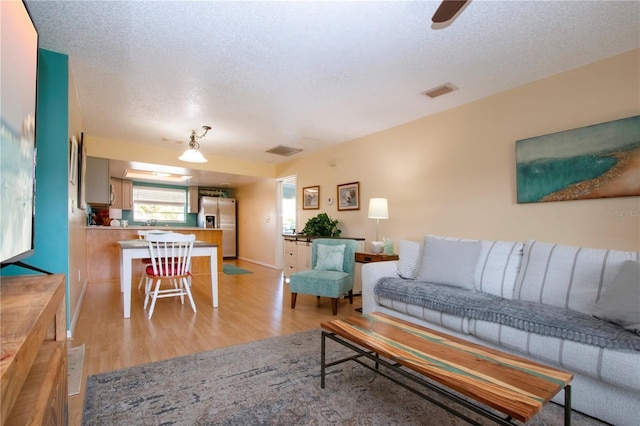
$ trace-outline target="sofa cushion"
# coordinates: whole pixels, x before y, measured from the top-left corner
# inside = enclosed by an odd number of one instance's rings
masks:
[[[640,371],[639,352],[631,350],[625,350],[609,349],[552,336],[537,334],[505,325],[486,321],[470,319],[468,327],[468,333],[487,342],[499,345],[504,349],[513,350],[529,356],[539,361],[552,364],[573,372],[578,372],[594,379],[635,391],[640,391]]]
[[[456,241],[437,238],[430,236],[426,236],[423,251],[423,257],[417,279],[426,282],[464,288],[474,288],[474,276],[482,244],[478,241]]]
[[[422,257],[423,243],[419,242],[403,240],[399,240],[398,245],[398,250],[399,260],[397,266],[397,272],[400,277],[410,279],[416,278],[418,274]]]
[[[475,288],[480,291],[488,293],[512,300],[516,281],[521,266],[522,254],[524,244],[522,242],[481,240],[482,247],[477,266],[475,280]]]
[[[512,299],[514,291],[516,280],[519,273],[522,259],[523,243],[515,241],[491,240],[464,239],[460,238],[429,235],[431,237],[444,240],[471,242],[480,241],[482,245],[481,251],[477,262],[474,279],[474,289],[506,298]]]
[[[516,282],[514,298],[527,301],[531,301],[570,309],[591,315],[598,297],[601,292],[613,279],[620,269],[621,264],[628,260],[640,260],[640,252],[621,251],[585,248],[529,240],[525,244],[521,269]]]
[[[593,313],[594,316],[617,324],[630,331],[640,334],[640,262],[632,261],[628,261],[623,263],[622,267],[610,285],[605,287],[600,298],[596,303]]]
[[[317,244],[317,260],[314,269],[328,271],[343,271],[343,267],[345,247],[345,244],[335,245]]]

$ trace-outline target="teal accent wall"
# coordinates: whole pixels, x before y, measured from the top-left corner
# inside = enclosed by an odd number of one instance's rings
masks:
[[[41,49],[39,56],[38,78],[37,137],[35,240],[35,252],[30,262],[52,272],[68,274],[68,205],[69,201],[68,190],[68,164],[69,160],[68,137],[68,56]]]
[[[68,170],[69,154],[68,131],[68,56],[45,50],[40,48],[38,59],[38,79],[36,121],[36,192],[34,237],[35,247],[33,255],[23,260],[24,263],[54,273],[62,273],[69,277],[68,264],[69,228],[68,221]],[[2,275],[22,275],[36,273],[13,265],[2,269]],[[69,307],[67,306],[67,330],[69,323]],[[67,281],[67,304],[69,302]]]

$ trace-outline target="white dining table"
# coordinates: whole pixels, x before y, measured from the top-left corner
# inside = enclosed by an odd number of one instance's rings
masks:
[[[124,318],[130,318],[132,286],[132,263],[134,259],[150,258],[149,243],[143,239],[130,240],[118,241],[120,252],[120,285],[123,295],[124,303],[123,310]],[[212,307],[218,308],[218,276],[217,255],[218,245],[202,241],[195,241],[192,250],[192,257],[205,256],[209,256],[210,261],[212,300]]]

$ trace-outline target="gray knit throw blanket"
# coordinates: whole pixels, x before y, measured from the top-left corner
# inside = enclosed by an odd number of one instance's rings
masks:
[[[627,349],[640,350],[640,336],[612,323],[572,310],[533,302],[505,299],[491,294],[455,287],[393,277],[386,277],[379,280],[374,289],[374,293],[378,296],[448,314],[501,324],[529,332],[611,349]]]

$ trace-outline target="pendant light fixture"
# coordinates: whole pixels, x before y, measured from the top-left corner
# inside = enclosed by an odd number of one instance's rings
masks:
[[[201,163],[207,162],[207,159],[199,152],[200,144],[195,140],[204,137],[211,128],[210,126],[202,126],[205,130],[202,135],[197,135],[194,129],[192,132],[190,137],[189,148],[178,159],[186,162]]]

